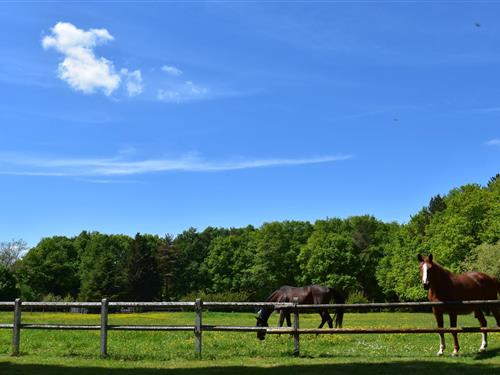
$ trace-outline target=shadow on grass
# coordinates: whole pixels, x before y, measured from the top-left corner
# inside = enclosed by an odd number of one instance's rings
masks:
[[[474,360],[482,360],[492,358],[498,356],[500,356],[500,348],[496,348],[494,349],[488,350],[484,352],[478,353],[475,355]]]
[[[278,375],[343,374],[385,374],[399,374],[403,373],[412,374],[418,373],[447,375],[452,374],[494,374],[500,367],[496,365],[452,363],[429,361],[410,361],[406,362],[376,363],[319,364],[315,365],[297,365],[265,367],[245,366],[183,368],[177,369],[157,369],[137,368],[133,369],[119,368],[89,367],[69,367],[53,365],[19,364],[8,362],[0,363],[0,375],[65,375],[69,374],[74,375],[158,375],[162,374],[175,375],[215,374],[230,375],[236,374],[241,375]]]

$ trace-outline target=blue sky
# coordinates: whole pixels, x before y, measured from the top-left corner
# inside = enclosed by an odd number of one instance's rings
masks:
[[[200,2],[77,2],[70,6],[54,2],[17,2],[0,3],[0,208],[0,242],[20,237],[33,246],[44,236],[77,234],[84,229],[109,233],[177,233],[189,227],[258,225],[273,220],[309,220],[370,214],[382,220],[405,222],[435,195],[466,183],[486,183],[500,168],[500,26],[498,19],[500,5],[489,2]]]

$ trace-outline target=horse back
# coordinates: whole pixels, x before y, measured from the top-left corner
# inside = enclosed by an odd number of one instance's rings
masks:
[[[495,300],[499,291],[497,280],[486,274],[479,272],[468,272],[466,273],[450,275],[450,282],[443,286],[439,289],[434,291],[429,290],[429,301],[456,301],[479,300]],[[446,312],[451,311],[461,314],[466,314],[471,312],[477,308],[473,306],[451,306],[438,309]]]
[[[286,285],[281,287],[270,295],[267,300],[269,302],[279,302],[283,303],[288,302],[293,302],[296,297],[299,304],[313,304],[312,294],[310,288],[311,287],[295,287]]]

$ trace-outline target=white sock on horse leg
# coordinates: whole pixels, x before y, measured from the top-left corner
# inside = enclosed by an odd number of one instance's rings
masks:
[[[479,350],[481,352],[485,351],[485,350],[487,346],[487,334],[488,333],[484,332],[482,334],[482,341],[481,346]]]

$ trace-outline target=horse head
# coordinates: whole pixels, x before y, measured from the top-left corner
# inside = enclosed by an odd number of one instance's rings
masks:
[[[256,327],[268,327],[268,320],[263,317],[263,309],[261,309],[258,313],[256,317]],[[260,340],[264,340],[265,338],[266,332],[264,331],[258,331],[257,334],[257,338]]]
[[[433,264],[433,258],[432,254],[430,254],[426,257],[421,255],[422,254],[418,254],[417,258],[420,263],[420,279],[425,290],[428,290],[430,287],[430,276],[432,272]]]

